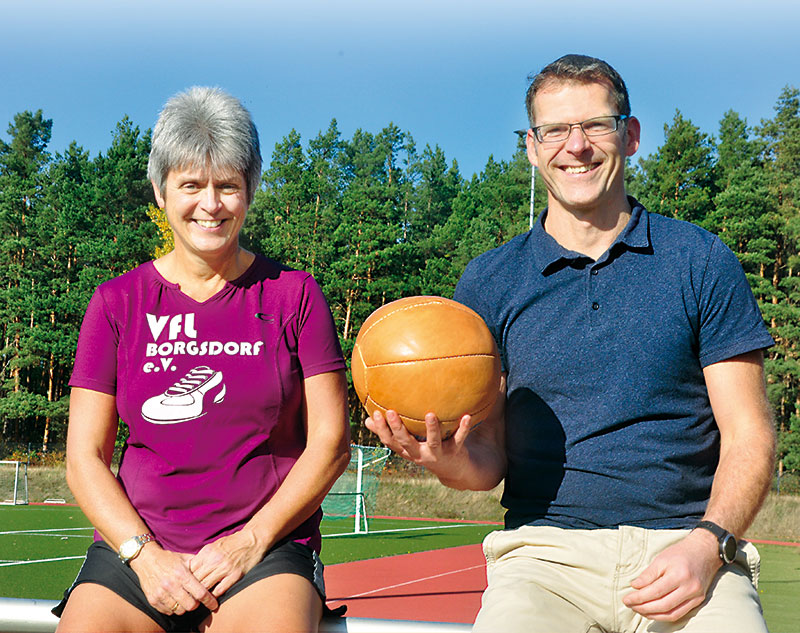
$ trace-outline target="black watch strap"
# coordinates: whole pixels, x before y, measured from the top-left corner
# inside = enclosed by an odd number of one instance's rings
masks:
[[[696,524],[696,528],[704,529],[710,532],[717,538],[719,546],[719,556],[723,563],[728,564],[735,560],[738,545],[734,535],[715,523],[704,520]]]

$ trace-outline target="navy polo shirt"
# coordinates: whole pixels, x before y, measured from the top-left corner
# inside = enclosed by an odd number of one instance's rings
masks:
[[[653,528],[691,528],[704,513],[719,455],[719,436],[702,374],[705,366],[773,344],[737,258],[716,236],[696,226],[648,212],[633,199],[630,222],[604,255],[597,260],[563,248],[544,230],[545,210],[532,230],[470,262],[456,288],[455,299],[473,308],[483,317],[495,337],[508,378],[506,415],[508,468],[502,502],[507,509],[506,526],[511,528],[526,524],[581,528],[615,527],[622,524]]]

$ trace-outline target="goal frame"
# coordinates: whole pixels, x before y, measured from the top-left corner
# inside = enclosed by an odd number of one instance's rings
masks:
[[[0,505],[28,505],[28,483],[27,462],[23,462],[12,460],[0,460],[0,470],[5,466],[13,466],[13,472],[8,477],[0,476]],[[10,481],[13,476],[13,486],[4,486],[4,481]]]
[[[368,490],[373,488],[364,482],[364,473],[376,464],[381,463],[380,471],[382,471],[391,451],[384,447],[369,447],[353,444],[350,446],[352,455],[349,468],[354,467],[355,475],[354,488],[346,489],[334,484],[334,489],[328,492],[325,498],[344,497],[353,500],[344,502],[350,506],[350,511],[353,521],[353,534],[369,534],[369,523],[367,505]],[[376,458],[366,461],[365,451],[378,449],[381,454]],[[342,480],[346,477],[347,473],[343,473]],[[378,476],[378,473],[368,476]]]

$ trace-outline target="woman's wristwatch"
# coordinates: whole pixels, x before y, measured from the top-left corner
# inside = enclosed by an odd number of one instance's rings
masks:
[[[154,536],[148,532],[144,534],[135,536],[124,541],[121,544],[118,551],[118,555],[120,559],[124,564],[129,565],[132,560],[136,558],[145,544],[154,540]]]
[[[719,555],[724,564],[732,563],[735,559],[737,551],[737,541],[734,535],[713,522],[704,520],[699,522],[695,528],[705,529],[713,534],[717,538],[719,545]]]

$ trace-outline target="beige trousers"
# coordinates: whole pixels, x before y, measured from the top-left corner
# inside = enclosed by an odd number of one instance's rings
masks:
[[[623,606],[622,597],[631,590],[629,583],[642,572],[659,552],[686,536],[688,530],[649,530],[627,526],[618,529],[572,530],[550,527],[524,526],[514,530],[492,532],[486,537],[483,546],[487,562],[488,584],[473,631],[483,633],[761,633],[767,632],[756,587],[760,562],[757,550],[752,544],[742,541],[735,562],[721,568],[710,587],[704,603],[677,623],[654,622]]]

